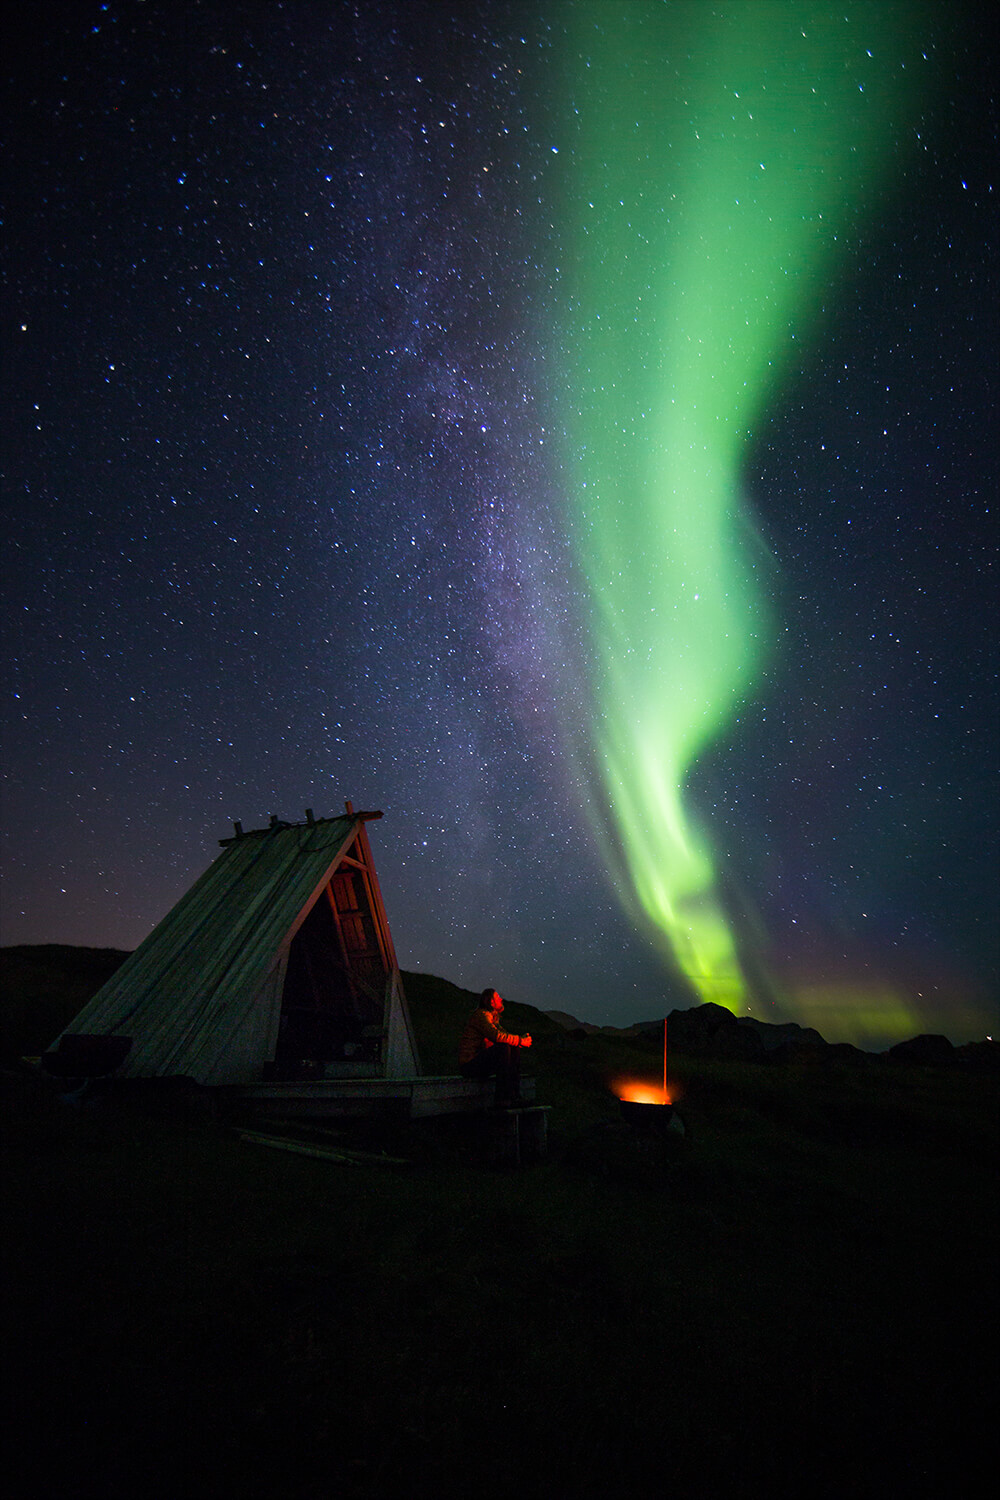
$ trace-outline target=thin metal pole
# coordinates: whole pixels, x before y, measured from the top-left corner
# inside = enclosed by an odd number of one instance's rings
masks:
[[[663,1045],[663,1104],[668,1103],[667,1096],[667,1017],[664,1018]]]

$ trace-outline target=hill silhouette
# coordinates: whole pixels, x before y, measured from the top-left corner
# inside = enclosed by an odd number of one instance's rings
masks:
[[[53,944],[0,947],[0,1057],[9,1061],[42,1052],[129,955],[128,951]],[[694,1056],[752,1062],[820,1060],[861,1061],[873,1055],[844,1043],[830,1044],[814,1029],[793,1023],[769,1024],[748,1016],[738,1017],[721,1005],[709,1003],[671,1011],[667,1019],[670,1048]],[[454,1038],[478,996],[439,977],[403,970],[406,993],[415,998],[422,1013],[424,1067],[429,1073],[454,1071]],[[614,1043],[662,1037],[663,1018],[633,1023],[627,1027],[597,1026],[558,1010],[543,1011],[511,1001],[506,1011],[513,1030],[530,1030],[533,1036],[553,1036],[565,1031]],[[987,1041],[956,1047],[943,1036],[920,1036],[889,1048],[888,1057],[938,1067],[954,1063],[998,1067],[1000,1045]]]

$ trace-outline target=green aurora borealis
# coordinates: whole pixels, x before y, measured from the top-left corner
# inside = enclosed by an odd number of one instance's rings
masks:
[[[734,928],[720,898],[712,837],[685,802],[685,782],[696,759],[721,732],[767,662],[768,643],[778,626],[756,572],[761,555],[740,478],[748,436],[778,390],[789,352],[808,335],[837,274],[838,242],[888,177],[926,71],[908,6],[775,3],[614,4],[599,0],[568,8],[566,92],[577,139],[565,184],[568,377],[570,526],[589,601],[593,724],[588,756],[596,771],[601,843],[624,900],[701,997],[741,1009],[750,997]],[[891,999],[877,1006],[880,1024],[891,1024]]]

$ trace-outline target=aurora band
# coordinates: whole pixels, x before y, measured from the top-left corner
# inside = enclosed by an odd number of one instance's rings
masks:
[[[755,575],[760,552],[740,486],[740,462],[748,433],[775,389],[788,355],[829,297],[839,246],[891,167],[892,147],[905,133],[922,61],[916,12],[906,5],[680,0],[597,0],[565,6],[564,82],[572,137],[562,186],[566,261],[563,341],[568,352],[569,509],[575,553],[589,598],[592,723],[588,760],[595,770],[600,839],[627,906],[648,925],[700,998],[738,1009],[748,998],[736,937],[721,903],[711,841],[684,800],[685,780],[698,755],[719,735],[763,666],[773,625]]]

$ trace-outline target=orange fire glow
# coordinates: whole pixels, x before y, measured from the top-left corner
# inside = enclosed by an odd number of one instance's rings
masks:
[[[669,1090],[643,1081],[631,1080],[616,1080],[611,1088],[618,1098],[630,1102],[663,1105],[673,1103]]]

